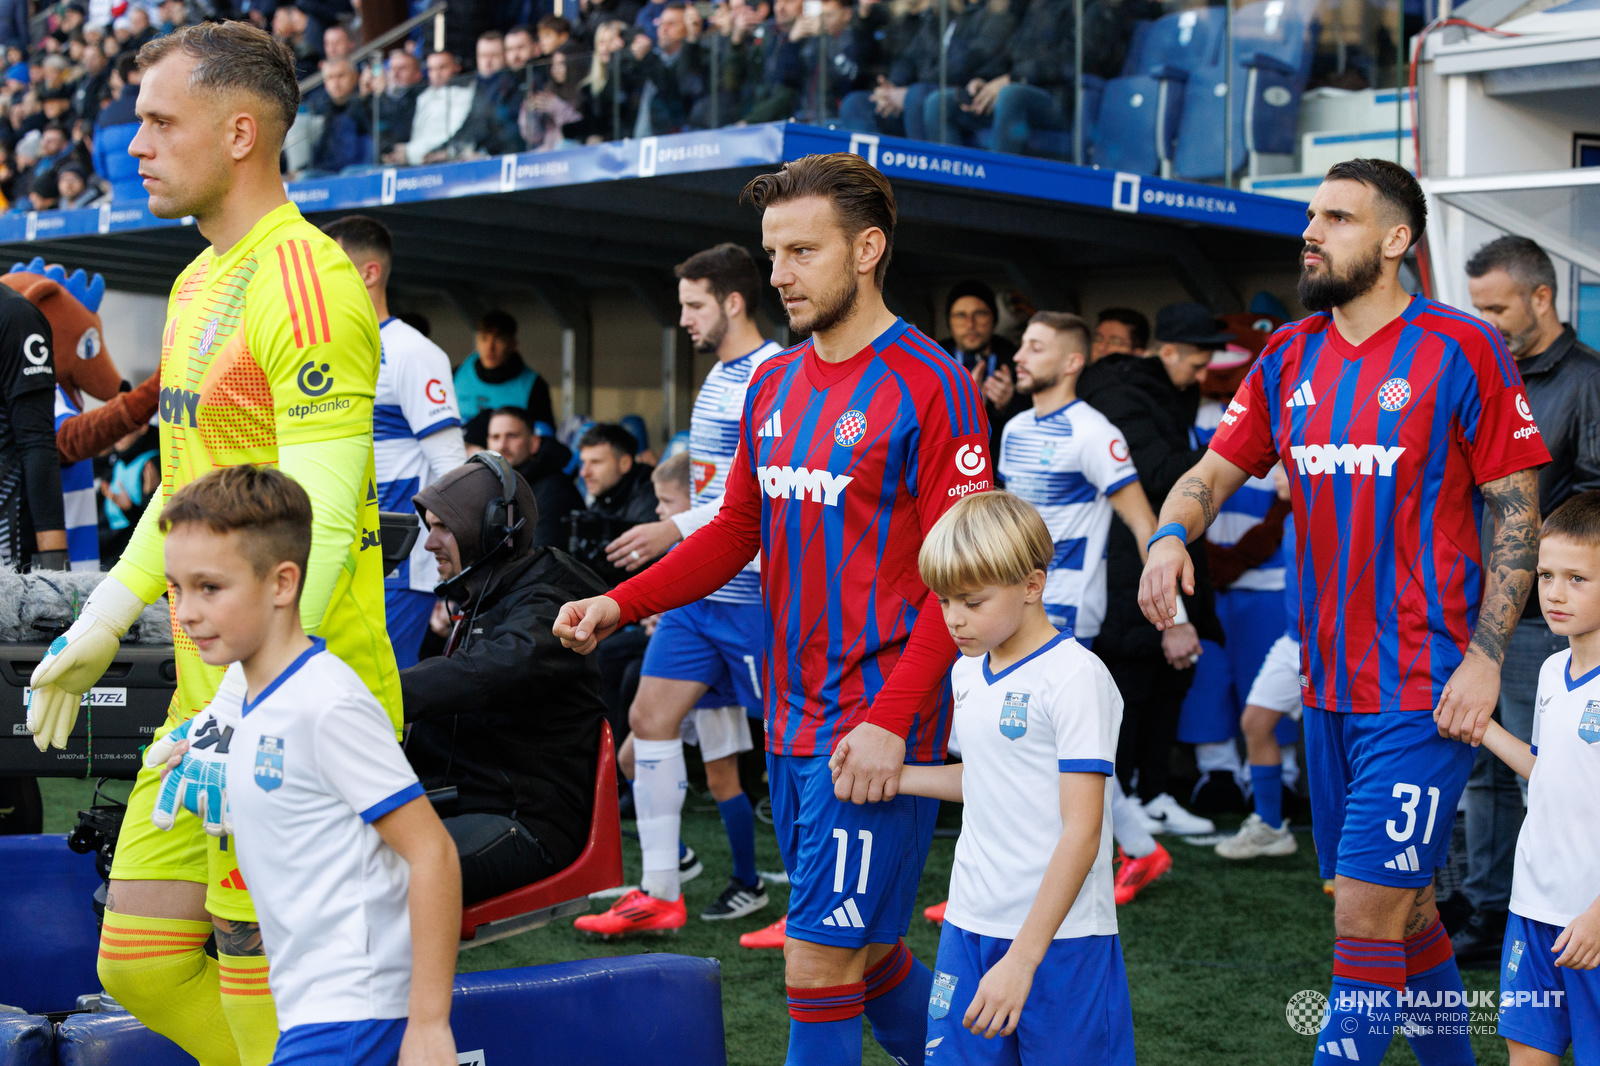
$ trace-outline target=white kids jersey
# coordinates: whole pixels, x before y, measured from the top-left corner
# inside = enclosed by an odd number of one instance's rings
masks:
[[[953,729],[963,758],[963,822],[953,864],[947,920],[965,931],[1006,939],[1016,938],[1034,901],[1063,829],[1060,807],[1061,773],[1087,772],[1107,775],[1098,855],[1055,939],[1117,933],[1112,867],[1111,778],[1124,702],[1104,664],[1075,641],[1062,633],[1038,651],[996,674],[990,673],[987,655],[959,659],[950,673],[954,703]]]
[[[721,507],[727,474],[733,462],[739,440],[739,428],[748,383],[761,362],[784,349],[770,340],[749,354],[713,367],[698,393],[691,412],[690,439],[693,502],[690,510],[671,517],[684,538],[711,521]],[[731,603],[752,604],[761,602],[759,556],[707,599]]]
[[[1042,417],[1030,409],[1017,415],[1004,426],[998,470],[1003,486],[1038,509],[1054,542],[1054,554],[1047,577],[1043,603],[1048,617],[1062,632],[1088,639],[1097,635],[1106,612],[1105,553],[1113,510],[1107,497],[1139,479],[1121,432],[1100,413],[1081,400],[1075,401]]]
[[[380,327],[381,358],[374,400],[374,456],[380,510],[415,513],[411,498],[436,479],[420,442],[436,432],[461,424],[449,359],[445,352],[411,326],[391,316]],[[431,592],[439,581],[436,557],[424,548],[425,536],[419,536],[408,559],[386,578],[386,587]]]
[[[1220,506],[1215,520],[1206,531],[1206,540],[1221,547],[1231,547],[1249,530],[1263,521],[1277,497],[1271,474],[1265,477],[1252,477]],[[1282,591],[1285,586],[1289,550],[1287,541],[1278,551],[1259,565],[1241,574],[1228,588],[1261,591]],[[1196,434],[1200,443],[1208,445],[1219,427],[1226,408],[1223,401],[1208,400],[1201,402],[1196,418]]]
[[[1518,838],[1510,910],[1522,917],[1565,928],[1600,896],[1600,667],[1576,679],[1570,679],[1571,651],[1562,651],[1547,659],[1540,673],[1531,742],[1537,758],[1528,787],[1528,810]]]
[[[408,901],[409,867],[380,837],[371,823],[425,793],[398,743],[387,714],[356,673],[314,637],[313,645],[252,701],[244,701],[236,712],[239,724],[227,752],[227,775],[238,865],[256,907],[270,969],[269,982],[281,1031],[303,1024],[401,1018],[407,1015],[412,960]],[[239,699],[244,687],[242,666],[231,665],[217,698]]]

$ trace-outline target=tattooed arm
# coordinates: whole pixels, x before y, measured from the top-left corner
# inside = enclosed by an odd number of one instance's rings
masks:
[[[1475,631],[1464,658],[1445,687],[1434,716],[1441,734],[1477,745],[1482,738],[1498,699],[1501,667],[1507,644],[1518,622],[1536,570],[1540,529],[1536,471],[1530,468],[1479,486],[1494,518],[1495,531],[1490,550],[1489,567]]]
[[[1162,506],[1158,522],[1163,527],[1174,523],[1183,526],[1187,534],[1181,542],[1177,536],[1164,537],[1151,546],[1139,589],[1139,604],[1147,619],[1161,631],[1174,625],[1180,582],[1184,593],[1194,593],[1194,570],[1187,546],[1188,541],[1203,534],[1215,518],[1220,505],[1242,486],[1249,476],[1245,471],[1213,452],[1207,451],[1196,465],[1179,479]]]

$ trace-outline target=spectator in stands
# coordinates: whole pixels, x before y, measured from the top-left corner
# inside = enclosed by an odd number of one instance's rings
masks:
[[[1222,631],[1215,614],[1204,553],[1195,553],[1195,596],[1184,596],[1188,622],[1159,632],[1145,620],[1136,602],[1144,549],[1119,519],[1113,522],[1107,552],[1107,615],[1092,650],[1105,661],[1123,696],[1125,706],[1116,773],[1132,796],[1131,778],[1137,773],[1137,795],[1146,817],[1163,831],[1181,834],[1212,833],[1215,825],[1182,808],[1168,791],[1169,767],[1182,702],[1192,682],[1201,637],[1221,643]],[[1196,303],[1164,306],[1157,317],[1158,354],[1145,358],[1123,354],[1108,355],[1084,370],[1076,394],[1121,430],[1148,498],[1161,501],[1206,449],[1196,446],[1193,429],[1200,399],[1198,384],[1212,353],[1233,337],[1219,330],[1210,310]]]
[[[552,426],[534,422],[523,407],[509,406],[495,410],[487,424],[487,447],[502,455],[531,487],[539,508],[539,517],[534,536],[535,545],[566,547],[568,538],[568,517],[573,511],[583,509],[585,504],[566,468],[572,458],[571,451],[555,439]]]
[[[496,119],[504,125],[514,126],[521,93],[521,84],[517,77],[508,70],[504,34],[491,30],[481,35],[476,44],[475,58],[476,62],[475,107],[481,107],[486,101],[494,110]]]
[[[356,47],[349,31],[343,24],[335,23],[324,30],[322,36],[322,49],[324,61],[350,58]]]
[[[59,206],[59,191],[57,174],[53,169],[40,174],[35,174],[31,182],[25,209],[37,211],[51,210]]]
[[[166,0],[159,6],[160,21],[157,34],[165,36],[189,24],[189,15],[188,6],[185,0]]]
[[[38,158],[33,171],[36,180],[45,174],[53,171],[68,158],[72,150],[72,144],[67,129],[58,123],[51,123],[42,131]]]
[[[306,13],[299,7],[291,3],[277,8],[272,14],[271,33],[289,46],[295,57],[297,75],[302,81],[316,71],[321,55],[308,34],[309,23]],[[141,10],[135,7],[130,10],[130,17]]]
[[[891,57],[886,72],[878,76],[876,87],[871,92],[859,91],[848,95],[841,103],[840,125],[856,131],[928,139],[923,123],[926,98],[938,88],[941,45],[937,9],[932,3],[891,18],[891,31],[897,40],[905,42]],[[959,14],[964,0],[948,0],[949,17],[953,19]]]
[[[373,89],[381,94],[379,100],[379,126],[378,137],[382,156],[386,159],[393,158],[395,147],[410,140],[417,99],[423,90],[421,71],[415,56],[401,48],[389,53],[382,79]]]
[[[119,86],[118,94],[102,108],[98,116],[93,143],[93,168],[96,173],[110,183],[110,196],[113,202],[145,197],[145,191],[138,173],[138,161],[128,154],[127,150],[140,126],[134,108],[142,75],[133,55],[118,58],[112,84]]]
[[[1138,311],[1128,308],[1113,307],[1102,310],[1099,314],[1091,349],[1091,364],[1111,354],[1143,355],[1149,341],[1150,329],[1148,319]]]
[[[963,119],[976,116],[961,109],[974,103],[973,87],[980,90],[1006,73],[1009,67],[1008,46],[1018,27],[1018,15],[1009,0],[989,0],[968,5],[956,19],[946,51],[946,73],[949,85],[959,87],[929,94],[924,101],[923,126],[928,139],[939,140],[942,111],[945,141],[960,144]]]
[[[641,6],[639,0],[578,0],[578,15],[573,32],[576,38],[597,44],[598,30],[607,22],[620,21],[624,27],[632,26]]]
[[[518,121],[519,132],[529,149],[535,151],[551,150],[579,143],[584,123],[581,76],[576,67],[576,59],[570,62],[566,52],[558,51],[550,57],[542,88],[529,94],[524,100]]]
[[[504,47],[506,68],[525,91],[538,80],[534,61],[545,54],[538,44],[534,33],[527,25],[517,25],[506,31],[504,37]]]
[[[429,658],[401,672],[406,722],[411,723],[406,753],[426,789],[455,786],[459,799],[443,819],[461,857],[464,902],[478,902],[550,876],[571,864],[583,850],[591,823],[595,765],[604,709],[597,666],[564,649],[550,631],[562,602],[602,591],[594,576],[557,549],[534,544],[538,508],[531,488],[514,472],[515,494],[509,535],[487,527],[484,513],[503,488],[495,461],[469,461],[417,495],[415,504],[427,527],[427,547],[435,553],[449,596],[463,613],[442,655]]]
[[[951,339],[941,342],[973,376],[983,393],[991,431],[991,455],[996,456],[1005,423],[1032,404],[1028,397],[1019,394],[1015,387],[1014,344],[995,332],[998,321],[998,308],[994,290],[980,280],[965,280],[952,287],[946,298],[946,318]]]
[[[1600,488],[1600,354],[1578,340],[1572,327],[1563,325],[1555,308],[1558,276],[1548,255],[1532,239],[1507,235],[1483,245],[1467,262],[1468,291],[1476,311],[1500,331],[1521,372],[1533,421],[1553,460],[1539,471],[1539,509],[1546,516],[1574,494]],[[1480,747],[1465,791],[1468,874],[1461,888],[1474,910],[1466,925],[1451,937],[1458,964],[1462,969],[1498,966],[1511,894],[1513,859],[1525,809],[1525,783],[1497,758]],[[1507,646],[1502,667],[1498,720],[1523,742],[1530,741],[1540,669],[1546,659],[1567,647],[1567,638],[1553,635],[1540,610],[1536,588]]]
[[[30,42],[29,20],[30,16],[30,6],[27,0],[0,0],[0,43],[7,47],[13,47],[26,51]]]
[[[559,15],[549,15],[539,20],[537,27],[538,50],[540,55],[550,58],[567,45],[572,36],[572,25],[567,19]]]
[[[87,49],[84,53],[82,75],[73,86],[70,107],[71,111],[81,118],[94,122],[105,98],[110,95],[110,82],[113,67],[100,49]]]
[[[633,128],[623,98],[626,88],[626,80],[617,76],[626,55],[624,35],[630,31],[629,26],[618,19],[601,23],[595,34],[589,70],[579,87],[579,108],[582,118],[565,129],[568,136],[591,143],[620,138]]]
[[[855,18],[856,0],[823,0],[820,14],[813,16],[801,15],[791,31],[791,38],[800,45],[799,60],[806,79],[796,109],[796,118],[802,121],[819,122],[819,49],[824,49],[827,59],[821,117],[828,119],[838,118],[841,99],[849,93],[870,87],[864,80],[866,68],[876,46],[864,25]]]
[[[517,323],[515,318],[503,310],[495,309],[485,313],[476,324],[476,349],[455,371],[454,379],[463,422],[471,422],[483,413],[510,406],[524,408],[534,421],[553,426],[555,422],[548,381],[525,363],[517,348]]]
[[[101,190],[92,180],[81,165],[75,162],[69,162],[61,167],[56,176],[58,185],[60,200],[59,206],[64,209],[73,209],[92,206],[98,202],[102,194]]]
[[[654,42],[658,39],[660,19],[667,7],[677,0],[645,0],[634,19],[634,25]]]
[[[371,106],[356,94],[357,73],[347,58],[325,60],[322,65],[324,93],[310,109],[323,119],[322,131],[312,146],[311,166],[307,176],[337,174],[346,167],[372,163]]]
[[[418,94],[408,140],[395,145],[385,158],[392,163],[413,165],[443,160],[449,155],[444,148],[465,124],[473,108],[474,91],[473,86],[454,84],[461,67],[455,56],[447,52],[433,52],[426,58],[428,86]]]
[[[749,33],[742,48],[735,50],[740,81],[744,87],[741,122],[755,123],[787,119],[794,113],[805,77],[798,44],[791,39],[791,33],[802,12],[803,0],[771,0],[772,17]]]

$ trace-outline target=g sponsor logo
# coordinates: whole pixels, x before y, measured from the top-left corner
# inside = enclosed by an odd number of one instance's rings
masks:
[[[955,464],[958,472],[964,476],[974,477],[986,470],[987,462],[981,445],[963,445],[957,452],[955,456]]]
[[[326,394],[333,387],[333,379],[330,372],[330,365],[326,363],[319,364],[314,361],[309,361],[300,368],[297,377],[297,385],[302,392],[309,397],[319,397]]]
[[[23,353],[27,361],[36,366],[44,365],[50,358],[49,346],[41,334],[32,333],[23,341]]]
[[[438,379],[430,379],[425,386],[425,397],[434,404],[443,404],[447,401],[448,395],[442,382]]]

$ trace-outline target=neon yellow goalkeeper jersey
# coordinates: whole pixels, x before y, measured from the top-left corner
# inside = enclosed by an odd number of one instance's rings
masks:
[[[279,448],[364,437],[367,455],[364,488],[351,502],[361,509],[348,545],[313,544],[306,584],[315,588],[330,566],[339,570],[320,620],[302,616],[307,629],[324,638],[328,648],[358,673],[385,707],[398,731],[403,718],[399,678],[387,633],[377,503],[371,447],[374,392],[381,356],[375,311],[359,275],[342,249],[287,203],[265,215],[241,241],[219,258],[208,248],[181,273],[173,287],[163,339],[160,380],[161,505],[148,508],[113,575],[149,602],[166,590],[160,510],[176,491],[214,469],[241,464],[278,465]],[[224,669],[205,665],[192,642],[173,624],[179,683],[169,713],[174,724],[188,719],[211,701]],[[320,487],[295,471],[316,502]]]

